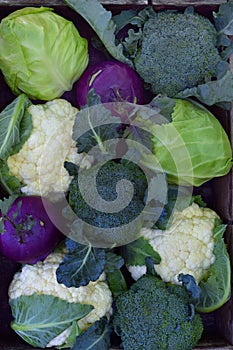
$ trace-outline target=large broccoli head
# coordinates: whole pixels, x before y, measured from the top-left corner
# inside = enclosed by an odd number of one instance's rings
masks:
[[[113,317],[113,323],[115,331],[121,338],[122,344],[124,350],[155,350],[180,350],[178,349],[187,350],[192,349],[201,337],[203,330],[203,325],[199,314],[195,314],[194,309],[190,303],[190,295],[183,286],[167,284],[157,277],[149,275],[145,275],[138,280],[128,291],[118,296],[116,300],[115,311]]]
[[[83,197],[79,185],[79,177],[78,173],[74,176],[69,188],[69,204],[78,216],[78,217],[86,219],[84,221],[96,227],[106,228],[107,227],[114,228],[126,224],[137,217],[141,212],[145,205],[144,200],[145,192],[147,188],[147,180],[145,175],[141,169],[134,163],[125,159],[121,159],[120,161],[110,160],[103,165],[98,171],[95,177],[95,174],[97,167],[94,166],[84,171],[86,183],[93,187],[93,178],[95,179],[97,191],[99,196],[106,201],[113,201],[118,197],[117,188],[117,183],[123,179],[130,181],[134,188],[133,198],[127,206],[121,210],[111,213],[107,211],[100,211],[96,210],[87,203]],[[97,202],[99,198],[95,198],[93,193],[93,197]],[[125,185],[124,190],[127,191],[127,185]],[[70,164],[67,168],[69,172]]]
[[[157,94],[161,93],[166,94],[170,97],[175,97],[177,93],[187,88],[191,88],[200,84],[211,78],[216,76],[216,63],[221,60],[216,44],[217,33],[215,27],[207,18],[192,12],[179,13],[179,12],[163,11],[156,13],[145,22],[143,29],[140,49],[137,54],[135,60],[135,68],[144,81],[149,84],[153,93]]]

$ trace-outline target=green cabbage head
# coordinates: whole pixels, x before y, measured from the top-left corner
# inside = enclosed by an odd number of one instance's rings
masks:
[[[85,69],[88,63],[88,44],[86,39],[81,37],[77,29],[73,23],[53,12],[53,9],[46,7],[35,8],[33,7],[26,7],[15,11],[3,19],[0,24],[0,67],[6,81],[13,93],[17,95],[23,92],[33,99],[48,100],[60,97],[63,93],[72,89],[72,85],[81,75]]]
[[[224,129],[216,117],[209,111],[201,105],[190,101],[191,100],[174,99],[175,105],[173,110],[171,122],[150,125],[150,129],[153,136],[150,138],[153,142],[153,154],[145,156],[142,162],[148,167],[155,170],[156,164],[160,163],[160,165],[167,175],[169,183],[186,186],[199,186],[213,178],[225,175],[229,172],[232,166],[232,150],[229,138]]]

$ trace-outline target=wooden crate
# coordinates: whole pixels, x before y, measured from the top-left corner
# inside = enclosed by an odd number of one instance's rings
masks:
[[[195,349],[200,350],[206,349],[211,350],[233,350],[233,297],[221,308],[215,312],[202,317],[206,328],[202,339]],[[15,272],[19,269],[20,265],[12,262],[0,255],[0,350],[40,350],[31,347],[22,341],[10,328],[11,315],[7,293],[9,284]],[[225,238],[232,261],[233,261],[233,202],[232,198],[233,180],[233,172],[221,178],[215,179],[200,187],[207,199],[209,206],[216,210],[228,227]],[[157,9],[164,9],[172,7],[183,8],[190,5],[197,7],[200,13],[207,14],[218,7],[222,3],[228,2],[225,0],[111,0],[101,0],[102,4],[113,11],[131,7],[139,7],[148,5],[152,5]],[[6,15],[19,7],[26,6],[52,6],[62,14],[69,19],[74,20],[77,15],[71,10],[65,6],[62,0],[49,0],[45,1],[39,0],[0,0],[0,19]],[[214,107],[213,112],[220,121],[226,130],[233,144],[233,108],[231,113],[222,110]],[[12,97],[11,93],[3,81],[0,81],[1,92],[0,97],[0,110],[11,101]],[[109,350],[114,350],[119,349],[116,345]]]

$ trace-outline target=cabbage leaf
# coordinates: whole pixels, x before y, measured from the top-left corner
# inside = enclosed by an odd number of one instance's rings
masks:
[[[176,104],[172,116],[172,122],[160,125],[151,123],[151,133],[155,136],[151,137],[154,143],[153,155],[147,155],[141,159],[142,164],[153,170],[156,170],[156,163],[161,165],[162,169],[167,173],[168,182],[172,184],[188,186],[199,186],[213,178],[225,175],[229,172],[232,166],[232,151],[230,141],[224,129],[216,117],[205,108],[199,104],[188,100],[176,99]]]
[[[21,337],[32,346],[44,348],[50,341],[61,333],[70,326],[71,326],[73,322],[83,318],[93,309],[92,305],[76,303],[70,303],[57,297],[51,295],[37,294],[35,294],[28,296],[27,295],[21,296],[15,299],[11,299],[10,303],[14,320],[11,324],[12,329]]]
[[[0,24],[0,41],[1,45],[0,58],[0,68],[8,85],[14,93],[18,95],[23,92],[29,96],[29,98],[39,100],[51,100],[59,97],[66,91],[71,90],[74,82],[81,76],[88,64],[88,44],[86,39],[81,37],[77,29],[73,23],[53,12],[51,8],[41,6],[40,8],[32,7],[26,7],[13,12],[2,20]]]

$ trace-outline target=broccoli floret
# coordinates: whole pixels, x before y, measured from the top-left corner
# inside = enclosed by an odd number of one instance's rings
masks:
[[[177,350],[188,350],[193,348],[201,337],[203,330],[203,325],[200,315],[196,314],[194,310],[194,306],[190,303],[190,295],[186,289],[181,285],[174,285],[163,282],[159,277],[149,275],[145,275],[133,284],[129,290],[120,295],[116,298],[114,314],[113,315],[113,324],[115,332],[121,337],[123,350]]]
[[[93,181],[93,175],[96,171],[96,167],[94,166],[89,169],[85,170],[86,184],[90,183],[90,186],[96,186],[99,195],[103,200],[111,202],[117,199],[118,195],[117,190],[117,183],[121,180],[128,180],[134,188],[133,196],[129,204],[121,210],[112,212],[110,212],[103,207],[102,212],[90,206],[83,196],[79,186],[79,177],[78,173],[74,174],[71,168],[70,175],[74,175],[71,183],[69,187],[69,203],[74,212],[87,223],[100,228],[111,228],[118,227],[125,224],[138,217],[145,205],[144,201],[145,193],[147,189],[147,181],[146,176],[142,170],[134,163],[125,159],[120,160],[111,160],[107,162],[100,168],[95,176],[96,184]],[[98,197],[95,198],[93,193],[93,198],[95,199],[95,203],[98,203]],[[124,187],[124,195],[128,186]]]
[[[155,94],[161,93],[173,97],[187,88],[191,88],[207,81],[216,76],[216,67],[221,58],[216,46],[217,35],[215,27],[207,18],[195,13],[187,12],[183,13],[167,11],[162,11],[155,14],[146,21],[143,28],[140,49],[136,55],[135,60],[135,69],[144,80]]]

